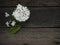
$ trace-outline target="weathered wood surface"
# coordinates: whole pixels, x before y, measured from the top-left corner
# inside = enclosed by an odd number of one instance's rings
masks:
[[[19,3],[26,6],[60,6],[60,0],[0,0],[0,6],[14,6],[18,4]]]
[[[60,27],[60,7],[36,7],[38,8],[34,7],[29,7],[31,14],[30,18],[26,23],[25,22],[23,27]],[[5,14],[3,13],[8,12],[10,15],[12,13],[15,8],[11,7],[11,8],[4,7],[6,8],[0,8],[0,27],[6,27],[6,25],[5,24],[8,18],[5,18]]]
[[[60,0],[0,0],[0,45],[60,45],[60,28],[38,28],[41,27],[60,27],[60,7],[48,7],[49,6],[60,6]],[[8,11],[6,12],[11,13],[12,12],[14,8],[12,7],[17,7],[15,6],[19,3],[25,6],[29,6],[28,7],[31,11],[31,16],[29,20],[28,19],[27,23],[24,24],[24,27],[26,28],[22,28],[18,33],[14,35],[15,34],[10,34],[6,31],[10,30],[7,28],[3,28],[6,27],[5,23],[7,20],[8,19],[4,17],[4,12]],[[47,6],[47,7],[43,7],[43,6]]]
[[[0,28],[0,45],[22,45],[26,44],[31,45],[60,45],[59,43],[60,41],[59,37],[60,39],[60,28],[22,28],[18,33],[14,35],[15,34],[10,34],[6,31],[9,29],[5,28]]]

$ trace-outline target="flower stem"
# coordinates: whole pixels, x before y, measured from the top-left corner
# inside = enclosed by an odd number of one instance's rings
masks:
[[[17,24],[13,27],[11,27],[9,32],[13,34],[15,34],[21,29],[21,25]]]

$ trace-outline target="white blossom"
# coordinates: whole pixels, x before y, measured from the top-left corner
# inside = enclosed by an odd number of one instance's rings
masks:
[[[18,3],[17,7],[12,14],[17,21],[22,22],[23,22],[29,19],[30,15],[30,10],[26,7],[19,4]]]
[[[9,15],[6,11],[5,13],[5,17],[8,17]]]
[[[8,28],[9,26],[9,22],[8,21],[5,23]]]
[[[12,21],[11,25],[14,26],[15,26],[16,22],[14,21]]]

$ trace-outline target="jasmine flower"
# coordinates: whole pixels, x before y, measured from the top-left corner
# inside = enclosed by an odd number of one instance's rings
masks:
[[[8,21],[5,23],[8,28],[9,26],[9,22]]]
[[[11,25],[14,26],[15,26],[16,22],[14,21],[12,21]]]
[[[8,17],[9,15],[6,11],[5,13],[5,17]]]

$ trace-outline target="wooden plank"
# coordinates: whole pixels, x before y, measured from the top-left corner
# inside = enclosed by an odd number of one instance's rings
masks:
[[[23,23],[25,25],[22,27],[60,27],[60,7],[37,7],[39,8],[31,7],[27,7],[31,10],[31,14],[30,18],[27,22]],[[2,7],[4,8],[0,8],[0,27],[6,27],[5,22],[10,18],[5,18],[5,14],[3,13],[8,12],[10,15],[15,8],[6,8]]]
[[[60,39],[59,38],[60,38],[60,28],[23,28],[20,30],[21,31],[14,35],[14,34],[10,34],[7,31],[9,30],[7,28],[0,28],[0,31],[2,31],[2,32],[0,32],[0,43],[1,45],[24,45],[24,44],[28,44],[28,45],[57,45],[56,42],[59,42]],[[2,30],[3,30],[3,31]],[[59,45],[60,45],[60,44]]]
[[[15,6],[19,3],[26,6],[60,6],[60,0],[0,0],[0,6]]]

